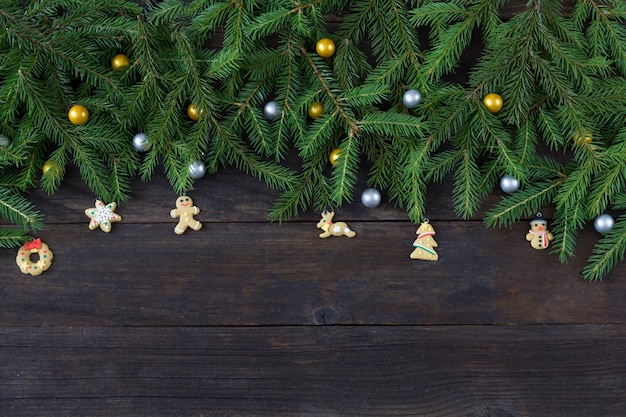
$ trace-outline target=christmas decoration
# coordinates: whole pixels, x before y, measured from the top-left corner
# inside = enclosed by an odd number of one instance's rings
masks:
[[[315,119],[320,118],[323,113],[323,104],[319,102],[314,102],[309,106],[308,110],[308,114],[310,118]]]
[[[11,142],[10,138],[4,135],[0,135],[0,146],[6,147],[10,146]]]
[[[111,63],[112,69],[116,71],[119,71],[127,69],[130,65],[130,60],[126,55],[122,54],[118,54],[112,58]]]
[[[199,221],[195,220],[193,216],[200,213],[200,209],[193,205],[193,200],[187,196],[181,196],[176,201],[176,208],[171,210],[170,214],[172,218],[179,218],[180,220],[173,230],[177,234],[182,234],[189,228],[197,231],[201,229],[202,225]]]
[[[340,156],[341,152],[341,150],[340,148],[336,148],[330,153],[329,158],[329,160],[332,165],[336,165]]]
[[[279,116],[280,118],[281,111],[280,107],[278,105],[275,101],[270,101],[265,104],[263,111],[266,118],[271,121],[276,120]]]
[[[60,171],[60,167],[59,167],[58,163],[57,163],[53,161],[47,161],[43,164],[42,169],[42,173],[45,175],[49,173],[54,175],[58,175]]]
[[[404,106],[410,109],[414,108],[418,105],[421,100],[421,95],[418,90],[413,89],[409,89],[411,90],[407,90],[403,95],[403,98],[402,98]]]
[[[489,112],[493,113],[497,113],[502,109],[503,105],[503,100],[501,96],[494,93],[486,95],[483,99],[483,103]]]
[[[86,107],[76,104],[78,105],[73,105],[70,109],[68,113],[68,117],[71,123],[78,125],[82,125],[87,122],[89,117],[89,113]]]
[[[140,152],[142,152],[146,151],[149,145],[149,140],[146,134],[144,133],[138,133],[133,137],[132,142],[134,149]]]
[[[327,38],[321,38],[316,44],[316,50],[317,54],[323,58],[328,58],[332,56],[335,52],[335,43],[331,39]]]
[[[115,212],[117,205],[115,202],[105,204],[97,198],[95,202],[95,207],[86,209],[85,214],[90,218],[89,227],[90,230],[94,230],[99,227],[103,231],[106,233],[110,233],[112,223],[122,221],[122,217],[114,212]]]
[[[285,7],[284,2],[254,2],[254,6],[214,7],[215,2],[156,1],[101,0],[33,2],[10,0],[1,5],[0,27],[9,29],[1,44],[0,131],[12,139],[11,152],[1,147],[0,217],[15,225],[10,203],[27,202],[28,189],[37,186],[51,195],[62,185],[67,163],[75,165],[88,189],[108,202],[130,200],[134,176],[147,180],[162,166],[175,194],[186,193],[195,181],[187,172],[189,162],[204,153],[203,162],[212,167],[236,167],[255,176],[280,193],[269,213],[270,220],[285,220],[315,206],[339,207],[354,196],[359,172],[367,172],[367,183],[377,184],[417,223],[423,218],[429,183],[451,177],[450,200],[460,219],[476,218],[500,171],[524,181],[524,188],[497,201],[484,218],[489,227],[507,227],[543,206],[556,206],[553,218],[553,253],[562,263],[575,254],[578,233],[601,212],[626,208],[623,195],[623,145],[626,140],[624,87],[626,80],[625,2],[574,1],[564,8],[559,1],[518,0],[495,5],[492,0],[393,1],[392,7],[372,7],[370,0],[304,2],[296,7]],[[613,232],[599,239],[583,277],[600,280],[622,261],[626,241]],[[66,121],[68,104],[80,103],[96,114],[81,130]],[[190,123],[176,111],[191,100],[202,104],[207,123]],[[112,51],[124,51],[133,58],[131,71],[110,77]],[[409,86],[428,96],[412,111],[400,111],[397,106]],[[150,146],[140,158],[129,145],[128,138],[139,127],[150,136]],[[484,96],[495,91],[507,99],[496,117],[485,117]],[[281,103],[280,117],[270,126],[260,116],[266,96]],[[313,122],[304,116],[313,100],[324,103],[323,116]],[[341,148],[341,166],[328,171],[327,157],[332,148]],[[44,152],[57,164],[54,171],[38,178]],[[327,46],[337,44],[337,50],[311,51],[317,43]],[[319,39],[331,30],[333,41]],[[580,131],[581,146],[571,139]],[[512,3],[508,16],[499,14]],[[478,32],[483,48],[475,47]],[[14,239],[11,248],[24,243]]]
[[[53,257],[53,253],[47,244],[42,242],[40,238],[37,238],[26,243],[17,250],[16,262],[23,274],[29,274],[33,276],[37,276],[48,270],[50,268]],[[30,257],[36,253],[39,259],[35,262]]]
[[[189,175],[194,179],[199,179],[205,176],[206,172],[205,164],[202,161],[198,160],[194,160],[189,166],[188,171]]]
[[[438,261],[438,253],[432,248],[438,247],[438,245],[434,238],[435,233],[434,228],[430,225],[428,220],[424,220],[416,231],[417,237],[413,244],[414,249],[410,256],[411,259],[427,260],[432,261]]]
[[[188,105],[187,110],[187,114],[190,119],[197,122],[203,114],[203,110],[199,108],[194,104],[193,103]]]
[[[500,186],[503,192],[511,194],[519,190],[520,184],[518,180],[514,177],[510,175],[506,175],[501,178],[500,182]]]
[[[614,218],[609,214],[603,214],[599,216],[594,220],[594,227],[597,232],[603,234],[609,231],[613,228],[614,224]]]
[[[543,219],[541,213],[538,213],[536,217],[530,222],[531,228],[526,236],[526,240],[530,242],[531,246],[535,249],[541,250],[545,249],[549,246],[549,242],[554,239],[553,235],[548,231],[547,226],[547,221]]]
[[[322,218],[317,224],[317,228],[323,229],[323,233],[318,236],[321,238],[326,238],[332,236],[345,236],[351,238],[356,236],[356,232],[351,230],[346,223],[342,222],[333,223],[332,220],[334,216],[334,211],[330,212],[326,210],[321,213]]]
[[[381,194],[377,189],[373,188],[367,188],[362,192],[361,197],[361,201],[364,206],[368,208],[375,208],[380,204],[381,200]]]
[[[590,144],[593,140],[593,137],[591,133],[582,134],[578,133],[574,135],[573,140],[576,145]]]

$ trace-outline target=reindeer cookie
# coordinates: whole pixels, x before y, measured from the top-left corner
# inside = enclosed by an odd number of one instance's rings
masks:
[[[326,210],[321,213],[322,218],[317,224],[317,228],[323,229],[323,233],[318,236],[321,238],[326,238],[332,236],[346,236],[350,238],[354,237],[356,233],[350,229],[346,223],[342,222],[333,223],[332,219],[335,213]]]
[[[526,240],[530,242],[531,246],[535,249],[540,250],[545,249],[549,246],[549,242],[554,239],[553,235],[548,231],[547,226],[547,221],[543,219],[540,213],[530,223],[531,228],[526,236]]]
[[[193,216],[200,213],[200,209],[193,205],[193,200],[187,196],[181,196],[176,201],[176,208],[170,211],[171,218],[178,218],[180,219],[173,231],[177,234],[183,234],[186,230],[189,227],[196,231],[201,229],[202,225],[199,221],[195,220]]]

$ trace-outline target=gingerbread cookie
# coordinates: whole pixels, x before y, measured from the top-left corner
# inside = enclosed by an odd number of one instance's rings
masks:
[[[187,196],[181,196],[176,201],[176,208],[170,211],[171,218],[178,218],[180,219],[173,231],[177,234],[183,234],[188,227],[196,231],[201,229],[202,225],[199,221],[195,220],[193,216],[200,213],[200,209],[193,205],[193,200]]]
[[[543,219],[541,213],[538,213],[536,217],[530,222],[531,228],[528,232],[526,236],[526,240],[530,242],[532,248],[539,250],[545,249],[549,246],[549,242],[554,239],[553,235],[548,230],[547,225],[547,221]]]
[[[410,256],[411,259],[415,259],[433,261],[438,261],[438,254],[434,248],[438,247],[438,245],[434,238],[435,234],[434,228],[429,224],[428,220],[425,220],[416,231],[417,237],[413,244],[414,249]]]
[[[326,209],[325,211],[321,213],[322,218],[317,224],[317,228],[323,229],[323,233],[318,236],[321,238],[326,238],[332,236],[346,236],[350,238],[354,237],[357,233],[350,229],[346,223],[342,222],[338,222],[334,223],[332,220],[334,216],[334,211],[329,213]]]
[[[114,222],[120,222],[123,218],[114,212],[116,208],[116,203],[114,202],[105,205],[100,199],[96,199],[95,203],[95,207],[86,209],[85,214],[90,218],[89,229],[94,230],[99,227],[108,234],[111,230],[111,224]]]
[[[26,243],[23,246],[19,248],[16,258],[16,262],[23,274],[29,274],[33,276],[38,276],[50,268],[53,257],[53,253],[50,249],[47,244],[43,243],[40,238],[38,238]],[[39,258],[37,262],[33,262],[30,257],[33,254],[38,254]]]

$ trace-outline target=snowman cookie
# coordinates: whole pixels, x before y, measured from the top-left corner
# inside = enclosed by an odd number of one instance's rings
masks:
[[[191,228],[194,230],[200,230],[203,224],[196,220],[195,220],[193,216],[200,213],[200,209],[193,205],[193,200],[187,196],[181,196],[176,201],[176,208],[171,210],[170,214],[172,218],[179,218],[179,222],[174,229],[175,234],[183,234],[187,228]]]
[[[531,227],[529,231],[526,236],[526,240],[530,242],[531,246],[535,249],[540,250],[545,249],[549,246],[549,242],[554,239],[553,235],[548,231],[547,226],[547,221],[543,219],[540,213],[539,213],[536,218],[531,221],[530,224]]]

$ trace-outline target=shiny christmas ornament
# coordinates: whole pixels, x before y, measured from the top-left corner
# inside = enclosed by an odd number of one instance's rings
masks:
[[[87,108],[81,105],[75,105],[70,108],[68,113],[68,117],[71,123],[78,125],[83,125],[88,121],[89,115]]]
[[[334,54],[335,50],[335,44],[330,38],[324,38],[319,40],[316,44],[316,50],[317,54],[323,58],[329,58]]]
[[[4,135],[0,135],[0,146],[6,147],[10,146],[11,142],[10,138]]]
[[[187,111],[188,117],[192,120],[197,122],[200,118],[204,111],[192,103],[187,107]]]
[[[205,164],[202,161],[198,160],[194,160],[190,165],[188,171],[189,175],[194,179],[199,179],[205,176],[206,172]]]
[[[578,145],[583,145],[584,143],[589,144],[593,141],[593,137],[591,133],[587,133],[582,135],[578,133],[574,135],[573,139],[575,144]]]
[[[329,158],[330,162],[333,166],[337,164],[340,156],[341,149],[340,148],[336,148],[330,153]]]
[[[280,117],[281,111],[281,110],[278,104],[274,101],[270,101],[265,104],[264,109],[264,114],[267,119],[271,121],[272,121]]]
[[[506,175],[501,178],[500,182],[500,186],[502,190],[503,191],[510,194],[515,192],[519,189],[520,185],[519,180],[518,180],[514,177],[510,175]]]
[[[126,55],[122,54],[119,54],[112,58],[111,63],[112,69],[116,71],[120,71],[126,69],[130,66],[130,60]]]
[[[309,106],[308,110],[308,114],[310,118],[315,119],[320,118],[323,113],[323,104],[319,102],[314,102]]]
[[[402,99],[404,104],[406,108],[412,109],[416,107],[418,105],[422,98],[420,92],[414,89],[410,89],[405,92]]]
[[[138,133],[133,137],[132,141],[133,145],[136,151],[143,152],[148,148],[149,142],[147,135],[144,133]]]
[[[361,201],[364,206],[368,208],[375,208],[380,204],[381,200],[381,194],[377,189],[373,188],[367,188],[362,192],[361,197]]]
[[[609,231],[613,228],[614,224],[614,219],[611,215],[607,214],[603,214],[599,216],[594,220],[594,227],[597,232],[603,234]]]
[[[489,112],[493,113],[497,113],[502,109],[503,105],[503,100],[501,96],[494,93],[486,95],[483,99],[483,103]]]
[[[43,166],[42,168],[42,172],[45,176],[48,173],[52,174],[56,174],[60,171],[58,163],[57,163],[53,161],[46,161]]]

